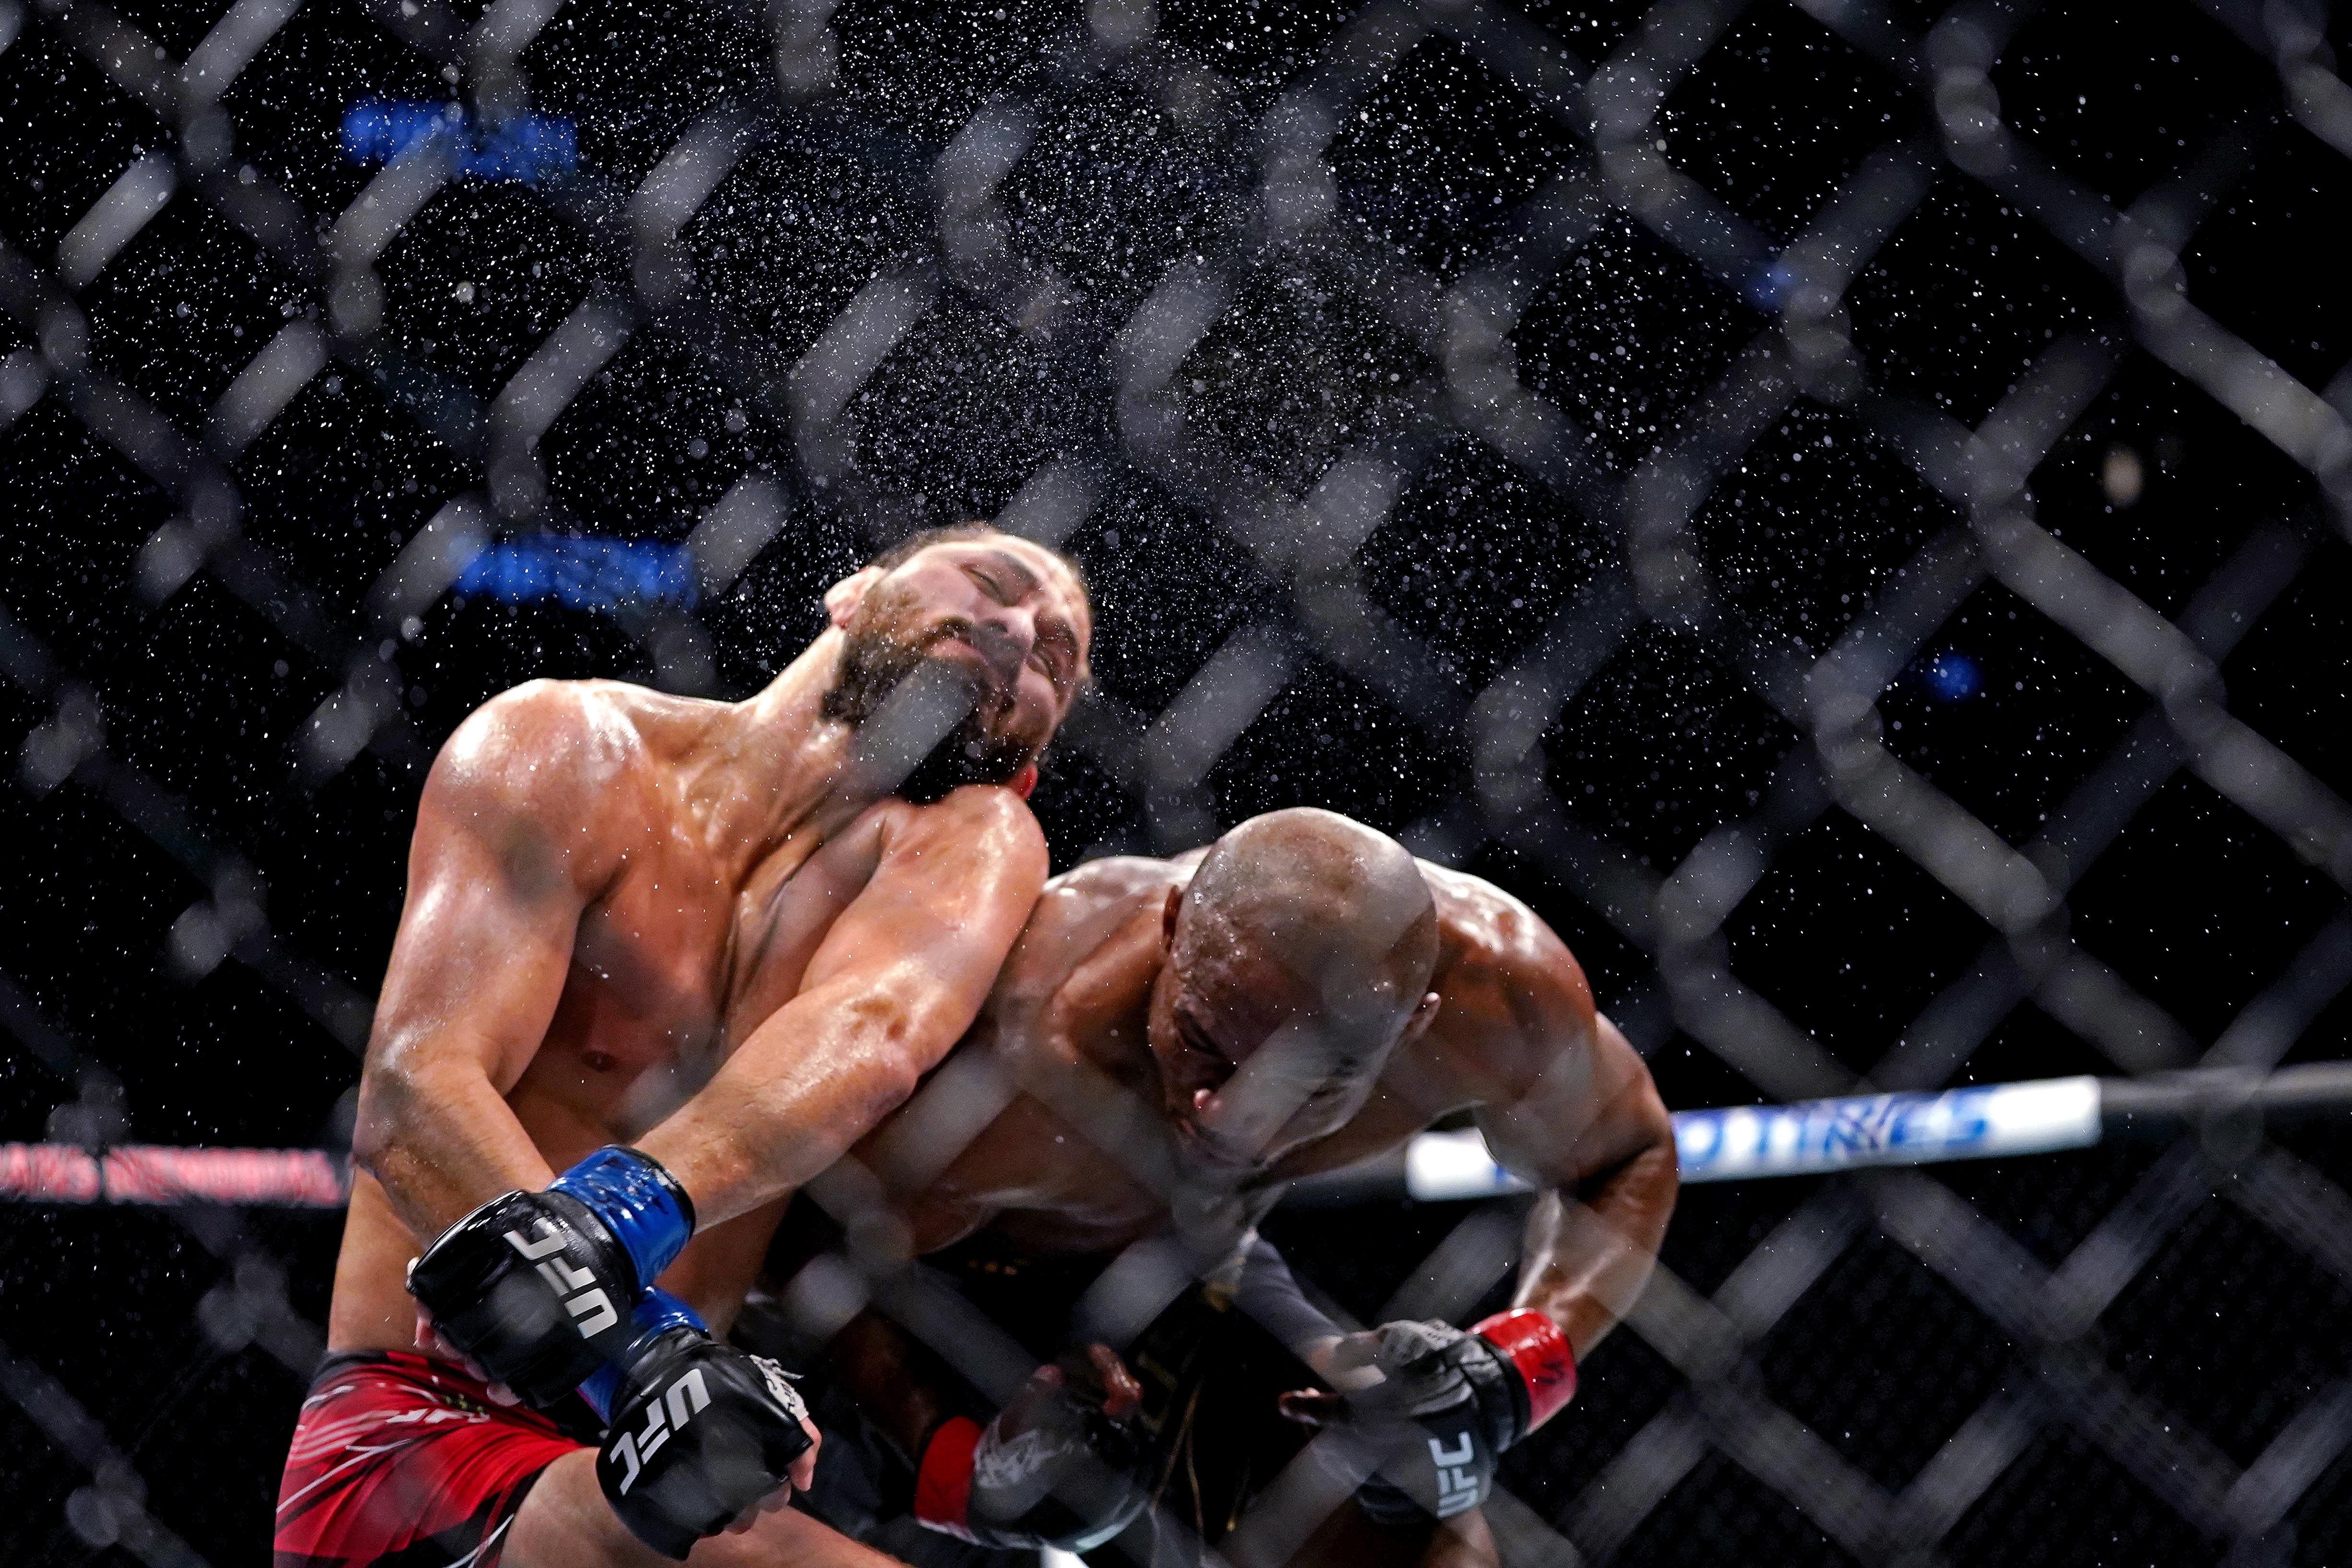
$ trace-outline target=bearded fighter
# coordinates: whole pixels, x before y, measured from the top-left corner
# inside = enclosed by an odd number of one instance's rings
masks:
[[[817,1435],[782,1370],[723,1342],[787,1194],[907,1096],[969,1026],[1045,879],[1045,845],[1021,796],[1087,673],[1091,608],[1074,565],[1034,544],[974,523],[915,537],[832,588],[828,627],[765,690],[738,705],[684,699],[619,683],[534,681],[492,700],[457,729],[426,779],[410,857],[408,888],[361,1083],[351,1208],[333,1288],[327,1360],[302,1412],[282,1485],[275,1546],[278,1568],[372,1563],[475,1567],[881,1562],[782,1504],[810,1477]]]
[[[971,1034],[935,1079],[853,1150],[896,1228],[846,1215],[852,1239],[894,1235],[1041,1359],[1073,1345],[992,1416],[944,1363],[870,1308],[833,1337],[826,1407],[855,1405],[824,1477],[855,1463],[870,1473],[845,1489],[900,1508],[839,1509],[825,1478],[809,1505],[921,1563],[997,1563],[990,1549],[1093,1546],[1125,1527],[1147,1499],[1213,1543],[1306,1438],[1294,1423],[1326,1426],[1359,1457],[1312,1539],[1226,1542],[1226,1561],[1364,1564],[1491,1561],[1480,1511],[1498,1456],[1570,1402],[1578,1361],[1613,1326],[1650,1273],[1678,1187],[1671,1124],[1643,1061],[1595,1007],[1578,962],[1532,910],[1481,879],[1416,861],[1395,841],[1336,814],[1301,809],[1257,817],[1194,857],[1097,860],[1050,883]],[[1252,1226],[1292,1180],[1390,1152],[1444,1115],[1467,1110],[1498,1160],[1540,1190],[1525,1226],[1515,1306],[1464,1330],[1403,1321],[1347,1334],[1311,1303]],[[811,1256],[787,1236],[772,1263],[787,1320],[808,1283],[784,1280]],[[1256,1350],[1178,1290],[1206,1271],[1208,1305],[1264,1330]],[[912,1534],[905,1516],[969,1544]]]

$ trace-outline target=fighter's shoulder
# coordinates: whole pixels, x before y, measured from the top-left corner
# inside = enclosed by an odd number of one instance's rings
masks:
[[[1590,1040],[1593,1016],[1590,984],[1573,953],[1535,910],[1520,899],[1478,878],[1423,862],[1422,868],[1437,904],[1440,921],[1440,961],[1431,985],[1445,1001],[1429,1037],[1441,1065],[1469,1075],[1468,1087],[1490,1103],[1523,1096],[1549,1069],[1561,1048]]]
[[[647,752],[642,719],[627,698],[633,689],[608,682],[540,679],[523,684],[492,698],[466,719],[444,745],[434,765],[429,792],[443,804],[476,813],[506,809],[525,813],[577,810],[610,798],[614,788],[644,767]]]
[[[1147,856],[1109,856],[1087,861],[1049,880],[1045,892],[1069,903],[1089,905],[1157,892],[1190,882],[1193,866]]]
[[[1524,941],[1538,931],[1549,936],[1549,928],[1525,901],[1484,879],[1425,860],[1415,861],[1431,890],[1442,927],[1480,939],[1486,945]]]
[[[1467,964],[1493,972],[1511,973],[1522,982],[1540,984],[1544,976],[1581,986],[1581,971],[1564,942],[1529,905],[1511,893],[1476,876],[1423,861],[1418,863],[1436,904],[1443,952],[1457,965]]]
[[[1091,860],[1050,879],[1044,888],[1025,929],[1022,953],[1024,970],[1032,960],[1052,965],[1076,960],[1066,945],[1074,941],[1087,950],[1136,910],[1164,899],[1168,889],[1189,881],[1192,868],[1146,857],[1117,856]],[[1057,959],[1045,957],[1049,951],[1061,954]]]
[[[1046,847],[1043,832],[1025,803],[1009,787],[967,784],[936,801],[918,805],[894,797],[877,803],[861,818],[877,830],[883,854],[902,853],[919,856],[950,847],[1003,859],[1009,864],[1033,866],[1041,881],[1045,872]]]

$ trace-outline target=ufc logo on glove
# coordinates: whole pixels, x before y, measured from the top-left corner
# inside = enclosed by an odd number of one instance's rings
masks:
[[[527,1260],[536,1263],[538,1272],[562,1298],[582,1337],[589,1339],[617,1322],[617,1312],[592,1270],[568,1268],[561,1258],[548,1256],[564,1248],[568,1238],[546,1219],[538,1221],[539,1239],[529,1243],[515,1230],[505,1231],[504,1239]]]
[[[1474,1468],[1466,1468],[1476,1458],[1477,1446],[1471,1435],[1465,1432],[1460,1436],[1458,1447],[1450,1451],[1440,1438],[1431,1437],[1427,1441],[1436,1476],[1436,1516],[1444,1520],[1478,1505],[1485,1488],[1482,1480]]]
[[[609,1452],[619,1458],[625,1469],[616,1489],[625,1496],[640,1476],[644,1465],[675,1433],[682,1431],[693,1415],[709,1405],[710,1400],[701,1368],[695,1368],[670,1384],[664,1398],[647,1401],[646,1426],[639,1434],[622,1433]]]

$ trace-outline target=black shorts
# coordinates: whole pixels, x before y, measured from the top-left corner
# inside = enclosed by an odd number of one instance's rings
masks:
[[[1123,1353],[1144,1389],[1143,1420],[1150,1435],[1156,1506],[1124,1537],[1090,1553],[1097,1561],[1176,1567],[1195,1555],[1176,1546],[1179,1533],[1213,1544],[1230,1532],[1251,1501],[1306,1444],[1310,1433],[1279,1415],[1276,1396],[1316,1381],[1289,1352],[1254,1322],[1196,1285],[1164,1310]],[[918,1525],[911,1516],[913,1463],[869,1424],[824,1373],[822,1347],[774,1342],[782,1320],[753,1310],[739,1326],[737,1335],[811,1373],[802,1388],[824,1435],[815,1487],[801,1506],[841,1532],[922,1568],[1031,1568],[1039,1554],[977,1547]],[[920,1264],[1045,1363],[1073,1344],[1072,1310],[1108,1259],[1026,1255],[985,1234],[925,1258]],[[958,1375],[951,1384],[966,1394],[965,1414],[985,1422],[993,1406]],[[1153,1515],[1181,1523],[1181,1533],[1159,1530]],[[943,1361],[934,1373],[955,1373]]]

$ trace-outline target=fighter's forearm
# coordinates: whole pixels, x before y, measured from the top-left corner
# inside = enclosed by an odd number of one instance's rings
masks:
[[[851,1320],[828,1345],[826,1354],[834,1377],[874,1426],[897,1447],[910,1465],[919,1463],[926,1440],[943,1420],[957,1413],[957,1404],[948,1392],[929,1357],[894,1323],[868,1308]]]
[[[1651,1144],[1580,1188],[1547,1193],[1538,1199],[1526,1224],[1520,1282],[1514,1304],[1544,1311],[1560,1327],[1580,1359],[1625,1314],[1649,1277],[1673,1209],[1679,1182],[1671,1138]]]
[[[496,1089],[472,1061],[458,1059],[436,1067],[404,1068],[381,1058],[371,1063],[362,1083],[354,1133],[353,1160],[379,1181],[400,1217],[421,1245],[430,1242],[452,1223],[491,1197],[517,1189],[538,1190],[551,1180],[551,1170]]]
[[[767,1019],[695,1098],[638,1142],[638,1147],[666,1166],[690,1193],[701,1227],[716,1225],[802,1185],[834,1163],[860,1137],[911,1094],[923,1074],[943,1058],[970,1020],[932,997],[916,976],[907,985],[838,983],[804,993]]]

